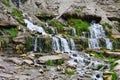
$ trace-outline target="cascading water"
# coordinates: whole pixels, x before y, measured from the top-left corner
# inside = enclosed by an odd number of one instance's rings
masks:
[[[36,36],[35,38],[34,45],[34,51],[37,51],[37,44],[38,40]]]
[[[75,36],[76,34],[76,29],[74,28],[72,28],[72,36]]]
[[[106,38],[105,34],[105,30],[104,32],[102,25],[94,23],[95,22],[92,22],[90,28],[89,26],[90,34],[90,38],[88,44],[89,42],[89,48],[92,49],[97,49],[95,48],[100,49],[100,44],[99,40],[100,38],[105,39],[106,43],[106,48],[108,49],[112,49],[112,44],[109,39],[110,38]]]
[[[74,41],[71,37],[69,41],[70,45],[72,51],[76,51],[76,49]]]
[[[37,32],[42,33],[42,35],[45,35],[46,33],[42,27],[35,25],[33,23],[26,19],[24,19],[24,21],[27,25],[27,28],[32,31],[36,31]]]
[[[60,49],[59,38],[54,36],[53,38],[52,36],[52,43],[53,51],[60,51]]]

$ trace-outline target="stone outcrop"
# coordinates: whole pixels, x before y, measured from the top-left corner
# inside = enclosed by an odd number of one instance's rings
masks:
[[[1,26],[4,27],[12,27],[10,26],[15,27],[18,25],[14,18],[9,14],[4,14],[0,13],[0,28]]]

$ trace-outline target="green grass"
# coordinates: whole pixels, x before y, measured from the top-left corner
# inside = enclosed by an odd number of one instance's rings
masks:
[[[117,76],[116,72],[112,72],[112,80],[117,80]]]
[[[101,25],[103,25],[103,27],[109,27],[107,28],[112,29],[112,25],[108,24],[109,23],[105,23]]]
[[[50,22],[51,26],[56,27],[59,33],[65,32],[64,31],[63,24],[57,21],[54,20]]]
[[[77,35],[81,35],[81,34],[83,31],[88,32],[89,31],[88,26],[89,28],[89,23],[86,21],[84,21],[80,19],[70,19],[69,18],[68,23],[70,26],[74,26],[76,29]]]
[[[11,7],[10,2],[9,4],[8,0],[3,0],[2,2],[5,6],[10,7]]]
[[[10,35],[11,39],[12,38],[16,37],[18,32],[17,28],[11,28],[9,29],[4,29],[3,32]]]
[[[45,62],[45,65],[50,66],[55,66],[54,62],[51,60],[49,60]]]
[[[75,71],[70,71],[68,72],[69,71],[64,72],[70,76],[75,74]]]
[[[17,8],[13,8],[11,15],[19,22],[22,23],[24,23],[24,21],[22,17],[22,11],[18,10]]]

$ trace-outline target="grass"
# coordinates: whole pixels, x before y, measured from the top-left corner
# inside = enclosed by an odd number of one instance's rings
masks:
[[[54,60],[49,60],[45,62],[45,65],[50,66],[55,66],[60,65],[64,63],[65,59],[59,59],[61,60],[52,61]]]
[[[11,39],[12,38],[16,37],[18,32],[17,28],[11,28],[9,29],[4,29],[4,32],[10,35]]]
[[[112,80],[117,80],[117,76],[116,72],[112,72]]]
[[[24,23],[24,21],[22,17],[22,11],[18,10],[17,8],[13,8],[11,15],[20,23]]]
[[[103,25],[103,27],[109,27],[107,28],[112,29],[112,25],[108,24],[109,23],[105,23],[101,25]]]
[[[85,31],[83,32],[88,32],[89,31],[88,26],[89,28],[89,23],[86,21],[84,21],[80,19],[72,19],[72,18],[68,20],[68,24],[71,26],[74,26],[76,29],[77,35],[81,35],[82,32]]]
[[[9,4],[8,0],[3,0],[2,2],[5,6],[10,7],[11,7],[10,2]]]
[[[65,32],[64,31],[64,29],[63,24],[57,21],[54,20],[50,22],[51,26],[56,27],[59,33]]]

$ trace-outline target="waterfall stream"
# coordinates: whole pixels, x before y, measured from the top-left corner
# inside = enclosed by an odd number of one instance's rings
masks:
[[[95,23],[92,22],[91,26],[89,27],[90,33],[90,38],[88,44],[89,42],[89,48],[92,49],[97,49],[95,48],[100,49],[101,48],[100,45],[99,39],[104,39],[106,43],[106,48],[111,50],[112,48],[112,42],[110,42],[109,38],[106,38],[105,32],[102,26],[102,25]]]

